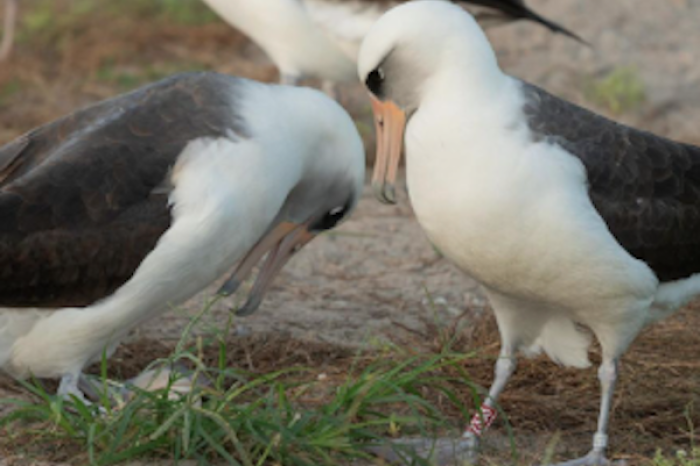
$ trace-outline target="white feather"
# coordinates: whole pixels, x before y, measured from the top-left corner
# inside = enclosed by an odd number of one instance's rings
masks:
[[[430,70],[424,83],[418,83],[420,104],[408,124],[406,137],[407,177],[410,196],[417,218],[430,239],[444,254],[488,289],[505,344],[525,350],[544,350],[552,358],[566,365],[585,366],[588,340],[573,324],[580,323],[591,329],[601,343],[606,356],[618,357],[652,316],[650,306],[657,293],[658,281],[647,265],[628,254],[617,242],[589,199],[585,170],[580,160],[554,144],[532,139],[523,110],[525,102],[519,82],[501,73],[486,37],[469,15],[455,13],[458,8],[441,1],[422,1],[402,6],[384,16],[370,33],[360,53],[360,76],[374,68],[383,55],[399,43],[404,56],[412,56],[412,65]]]
[[[296,0],[203,0],[227,22],[241,31],[252,39],[267,53],[283,75],[297,77],[313,77],[338,82],[356,80],[354,60],[344,50],[348,45],[338,45],[345,41],[331,38],[321,24],[315,21],[303,2]],[[319,14],[326,17],[330,15],[326,11]]]
[[[361,42],[377,19],[385,12],[388,6],[378,3],[350,1],[304,0],[304,4],[314,22],[322,28],[328,38],[334,42],[349,58],[356,62]]]

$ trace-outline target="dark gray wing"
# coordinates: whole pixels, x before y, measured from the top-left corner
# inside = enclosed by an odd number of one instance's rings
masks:
[[[584,40],[574,33],[560,25],[544,17],[533,10],[525,4],[524,0],[454,0],[458,3],[463,3],[477,5],[487,7],[497,11],[511,19],[523,19],[532,21],[541,25],[553,32],[562,34],[582,43],[588,45]]]
[[[0,148],[0,307],[55,307],[87,305],[109,294],[130,278],[135,270],[170,224],[167,193],[157,188],[168,180],[169,171],[188,141],[202,137],[246,137],[243,121],[235,114],[236,78],[210,73],[195,73],[176,76],[82,110],[39,128]]]
[[[594,205],[619,243],[632,255],[648,264],[662,282],[684,278],[700,271],[700,147],[680,143],[617,123],[552,95],[532,85],[523,83],[523,89],[527,97],[525,112],[534,137],[546,139],[557,144],[581,160],[587,171],[590,196]]]
[[[532,21],[541,25],[553,32],[562,34],[584,44],[589,45],[587,42],[571,31],[539,14],[527,5],[524,0],[451,0],[455,3],[480,6],[489,8],[507,20],[517,20],[522,19]],[[398,0],[352,0],[356,3],[377,4],[385,5],[387,8],[395,5]],[[339,3],[348,2],[348,0],[325,0],[330,3]]]

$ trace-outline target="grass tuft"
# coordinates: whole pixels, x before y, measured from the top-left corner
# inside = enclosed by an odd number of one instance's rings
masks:
[[[685,450],[677,450],[673,456],[664,455],[659,449],[653,459],[653,466],[700,466],[700,448],[694,448],[689,452]]]
[[[655,466],[700,466],[700,448],[695,445],[695,426],[693,420],[693,404],[692,402],[687,405],[684,413],[688,429],[688,434],[691,442],[689,451],[684,449],[676,450],[672,456],[666,455],[659,449],[657,450],[652,463]]]
[[[626,67],[617,67],[605,76],[588,84],[586,91],[587,98],[604,107],[614,114],[619,114],[636,109],[646,100],[646,93],[644,85],[638,73],[634,68]]]
[[[462,411],[461,397],[452,391],[457,384],[471,391],[468,379],[449,374],[465,357],[448,352],[426,356],[401,356],[381,358],[367,364],[360,356],[346,375],[329,379],[316,368],[290,367],[259,375],[227,365],[225,330],[207,340],[191,336],[206,309],[192,320],[179,343],[168,358],[156,362],[158,367],[187,366],[190,370],[189,377],[197,388],[182,395],[170,390],[183,375],[173,371],[165,388],[152,391],[132,387],[127,402],[108,403],[116,397],[103,389],[99,405],[87,405],[77,399],[67,402],[50,395],[36,380],[22,384],[32,395],[32,400],[5,399],[0,402],[13,408],[0,421],[0,427],[6,432],[25,432],[35,444],[58,443],[78,453],[79,457],[71,459],[75,464],[108,465],[143,459],[195,460],[202,464],[221,462],[244,466],[260,466],[264,464],[305,465],[332,465],[370,457],[365,448],[389,443],[392,437],[407,436],[435,437],[450,425],[431,399],[438,396]],[[103,358],[101,376],[96,376],[97,386],[108,388],[107,363]],[[214,345],[218,358],[208,363],[204,355],[207,345]]]

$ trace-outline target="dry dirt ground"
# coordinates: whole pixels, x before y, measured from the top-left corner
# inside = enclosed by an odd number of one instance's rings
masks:
[[[448,328],[463,316],[467,323],[460,343],[466,348],[478,348],[482,356],[469,362],[468,369],[478,383],[490,383],[493,358],[498,352],[498,336],[487,305],[476,283],[440,257],[423,236],[404,193],[398,207],[382,206],[366,194],[355,215],[337,231],[316,240],[284,269],[257,314],[238,322],[239,328],[252,336],[237,339],[240,348],[258,348],[257,352],[243,351],[240,363],[269,368],[286,364],[295,357],[318,366],[320,371],[342,366],[349,356],[338,347],[366,345],[377,347],[388,341],[416,348],[434,346],[437,328]],[[700,0],[529,0],[531,4],[577,32],[594,45],[587,48],[528,24],[517,24],[488,30],[505,70],[560,95],[628,123],[680,140],[700,144]],[[75,14],[75,5],[87,2],[24,0],[19,44],[11,60],[0,65],[0,143],[77,107],[179,70],[210,69],[266,80],[275,80],[275,71],[258,49],[222,23],[175,21],[147,9],[136,17],[93,9],[86,13]],[[700,408],[692,409],[700,399],[700,340],[696,338],[700,315],[693,306],[643,333],[624,360],[622,377],[615,401],[611,434],[613,453],[642,464],[659,447],[668,452],[688,448],[699,439],[688,423],[700,425]],[[527,453],[541,452],[557,431],[563,434],[556,451],[564,457],[586,452],[595,423],[598,395],[595,370],[567,371],[543,359],[523,362],[501,402],[514,427],[518,446]],[[116,357],[114,364],[144,365],[177,338],[188,313],[196,312],[215,289],[215,285],[174,312],[144,326]],[[370,110],[358,85],[342,88],[342,101],[354,115],[370,149],[373,145]],[[505,458],[505,428],[497,422],[492,440],[487,442],[486,455]],[[50,20],[43,25],[35,12],[40,8],[51,8]],[[210,319],[226,318],[226,305],[218,303]],[[0,393],[14,393],[16,388],[6,381]],[[617,108],[610,97],[630,100]],[[310,343],[323,350],[309,351]],[[639,88],[642,94],[627,91]],[[622,91],[614,90],[622,82]]]

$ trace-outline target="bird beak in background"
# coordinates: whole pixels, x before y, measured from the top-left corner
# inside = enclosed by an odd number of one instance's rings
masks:
[[[265,293],[276,275],[292,256],[315,237],[316,233],[309,231],[309,223],[300,224],[289,222],[281,222],[264,236],[259,241],[245,256],[229,279],[219,289],[218,294],[228,296],[234,293],[240,285],[250,274],[253,268],[267,252],[268,253],[246,302],[235,314],[245,316],[252,314],[259,306]]]
[[[373,189],[376,197],[382,202],[389,204],[396,204],[395,185],[402,149],[404,132],[406,124],[406,114],[394,103],[390,101],[383,102],[372,96],[372,104],[374,113],[377,138],[377,152],[372,182]]]

